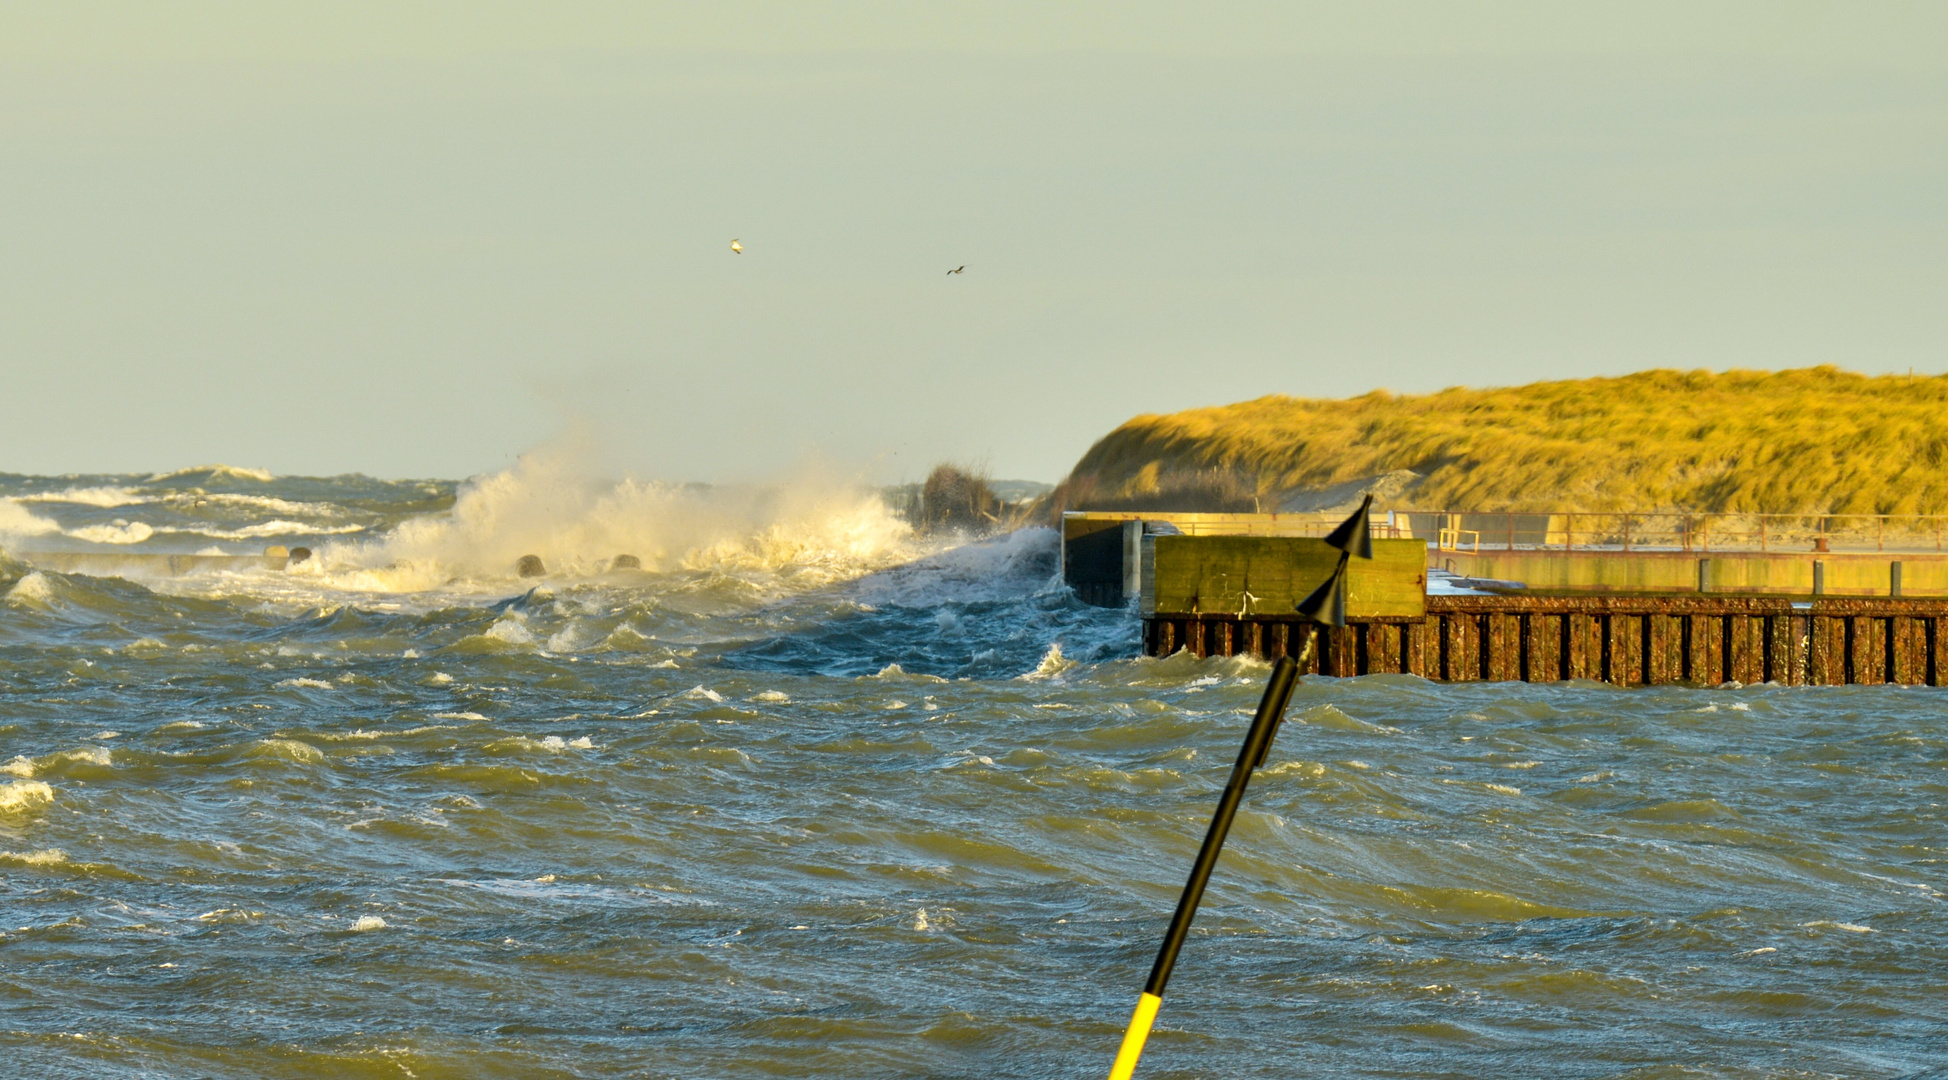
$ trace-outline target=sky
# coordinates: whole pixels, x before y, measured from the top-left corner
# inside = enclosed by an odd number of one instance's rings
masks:
[[[218,462],[288,473],[462,477],[496,469],[569,429],[599,440],[613,469],[647,477],[733,482],[816,469],[878,483],[918,479],[937,461],[971,462],[999,476],[1057,481],[1094,440],[1131,416],[1279,394],[1330,398],[1682,367],[1775,369],[1829,363],[1864,372],[1948,371],[1948,5],[1937,3],[1490,2],[1001,4],[152,3],[11,1],[0,8],[0,472],[150,471]]]

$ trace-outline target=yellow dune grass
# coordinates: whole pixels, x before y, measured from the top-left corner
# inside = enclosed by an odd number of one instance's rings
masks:
[[[1272,509],[1287,492],[1319,489],[1405,468],[1425,478],[1394,505],[1454,510],[1684,510],[1697,512],[1846,513],[1936,513],[1948,510],[1948,376],[1864,376],[1827,366],[1773,373],[1654,370],[1621,377],[1544,382],[1509,388],[1454,388],[1415,397],[1380,390],[1348,401],[1270,396],[1238,404],[1132,418],[1086,452],[1056,496],[1057,508]]]

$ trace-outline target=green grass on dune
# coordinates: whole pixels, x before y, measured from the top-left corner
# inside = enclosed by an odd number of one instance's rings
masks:
[[[1948,376],[1861,376],[1829,366],[1773,373],[1654,370],[1616,378],[1595,378],[1486,389],[1452,388],[1430,395],[1402,396],[1380,390],[1348,401],[1278,397],[1131,419],[1095,444],[1078,462],[1060,496],[1070,508],[1137,506],[1206,487],[1229,488],[1231,509],[1241,488],[1270,510],[1281,493],[1328,486],[1405,468],[1426,477],[1404,502],[1422,510],[1657,510],[1792,513],[1935,513],[1948,511]]]

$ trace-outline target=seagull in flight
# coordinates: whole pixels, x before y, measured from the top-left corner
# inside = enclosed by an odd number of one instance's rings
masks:
[[[741,254],[743,250],[738,239],[734,238],[730,243],[730,250],[735,254]]]
[[[965,268],[965,264],[947,272],[948,275],[960,274]]]

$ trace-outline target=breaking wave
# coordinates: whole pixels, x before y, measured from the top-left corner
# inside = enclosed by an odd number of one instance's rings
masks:
[[[152,475],[147,480],[151,483],[197,477],[213,479],[245,480],[266,483],[274,482],[277,477],[265,470],[217,464],[204,466],[196,466]]]
[[[0,536],[21,537],[47,535],[62,532],[58,523],[35,514],[20,504],[20,499],[10,498],[0,498]]]
[[[713,487],[636,480],[608,481],[589,478],[570,454],[546,449],[527,455],[509,470],[473,479],[461,487],[450,511],[406,520],[380,540],[334,543],[323,552],[318,573],[344,587],[406,592],[439,586],[460,575],[478,579],[510,579],[523,556],[536,555],[550,575],[591,576],[612,570],[619,556],[631,556],[645,573],[682,571],[740,576],[791,589],[817,587],[901,563],[924,553],[910,526],[890,511],[875,492],[842,486],[800,485]]]

